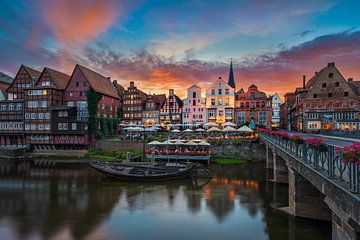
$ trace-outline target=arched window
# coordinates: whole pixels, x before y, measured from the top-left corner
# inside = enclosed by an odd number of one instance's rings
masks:
[[[331,78],[333,78],[333,73],[329,73],[328,77]]]

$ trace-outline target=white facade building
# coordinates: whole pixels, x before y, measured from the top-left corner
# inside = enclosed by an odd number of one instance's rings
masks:
[[[272,114],[271,123],[272,127],[279,127],[280,125],[280,106],[282,103],[282,101],[278,94],[279,93],[275,93],[272,97],[271,102]]]
[[[194,85],[193,86],[187,89],[187,98],[183,100],[184,104],[183,111],[183,121],[182,121],[185,128],[191,128],[192,126],[196,126],[204,124],[206,119],[206,115],[205,100],[202,96],[202,90],[199,86]]]
[[[206,122],[215,122],[221,124],[225,122],[232,122],[234,119],[234,89],[220,77],[206,90]]]

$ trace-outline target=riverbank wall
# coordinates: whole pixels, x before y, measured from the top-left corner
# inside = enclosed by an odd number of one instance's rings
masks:
[[[112,150],[118,150],[122,151],[131,150],[141,150],[143,147],[143,142],[141,141],[130,141],[112,140],[100,140],[102,141],[97,141],[96,144],[95,149]]]

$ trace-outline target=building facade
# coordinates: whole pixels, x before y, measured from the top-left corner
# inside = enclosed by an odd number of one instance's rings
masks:
[[[251,85],[246,92],[241,88],[235,95],[235,121],[239,126],[243,125],[248,124],[252,127],[256,126],[270,128],[271,126],[271,121],[272,117],[270,104],[271,100],[267,98],[266,94],[258,90],[257,86]]]
[[[293,129],[292,125],[291,124],[291,111],[290,111],[293,106],[295,102],[295,93],[289,92],[284,95],[284,104],[283,102],[280,106],[280,127],[283,129],[289,130]]]
[[[271,95],[271,105],[272,113],[271,122],[271,126],[272,128],[276,128],[280,127],[280,107],[282,103],[282,101],[278,94],[279,93],[275,93],[272,97]]]
[[[199,86],[194,85],[193,86],[187,89],[187,98],[183,100],[184,105],[183,110],[183,118],[182,122],[183,122],[185,128],[190,128],[194,126],[198,126],[204,124],[206,120],[206,109],[205,100],[202,96],[202,90]]]
[[[330,63],[318,72],[307,82],[303,79],[303,88],[297,88],[295,92],[296,97],[294,106],[290,110],[293,130],[309,132],[318,132],[324,130],[356,130],[360,129],[360,97],[359,93],[360,81],[355,81],[350,78],[347,81],[336,67],[334,63]]]
[[[222,124],[226,122],[234,122],[234,89],[220,77],[206,90],[206,122],[215,122],[219,124]]]
[[[145,108],[145,104],[147,99],[147,94],[142,91],[136,87],[133,81],[132,81],[127,89],[124,93],[124,98],[122,114],[122,123],[125,124],[142,124],[142,113]]]
[[[24,108],[24,130],[26,143],[33,145],[45,145],[54,144],[54,136],[52,135],[51,112],[51,108],[57,106],[62,106],[63,102],[63,93],[70,79],[69,75],[57,71],[49,68],[44,68],[44,69],[34,86],[24,90],[25,103]]]
[[[160,124],[160,112],[166,100],[166,95],[164,94],[157,95],[153,94],[154,95],[148,95],[146,101],[144,110],[142,112],[142,123],[145,127],[149,126],[153,126],[159,124]]]
[[[0,147],[25,147],[26,143],[25,141],[24,128],[24,90],[34,86],[41,73],[38,71],[27,66],[21,65],[12,83],[8,87],[5,92],[7,100],[3,101],[0,101]]]
[[[167,124],[182,124],[182,118],[183,102],[178,96],[174,94],[174,90],[173,89],[169,89],[169,94],[165,101],[165,102],[160,112],[160,122],[162,125]]]

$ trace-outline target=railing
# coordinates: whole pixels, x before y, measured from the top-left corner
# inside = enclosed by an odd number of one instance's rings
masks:
[[[323,146],[315,149],[310,146],[307,143],[297,144],[290,140],[282,138],[273,134],[263,132],[260,133],[260,137],[270,142],[283,151],[290,155],[297,160],[302,162],[322,175],[334,181],[340,182],[343,185],[348,187],[351,192],[356,193],[360,193],[360,166],[356,164],[342,161],[340,155],[336,153],[334,145],[326,144]]]

